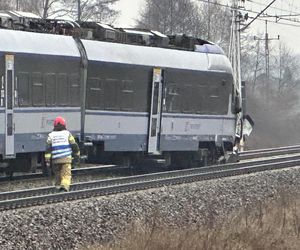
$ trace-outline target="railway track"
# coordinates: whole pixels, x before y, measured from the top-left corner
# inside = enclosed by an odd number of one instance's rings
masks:
[[[296,146],[291,146],[274,148],[270,148],[254,150],[245,151],[240,153],[239,157],[241,161],[244,160],[259,158],[289,154],[300,153],[300,145],[294,145]],[[99,173],[107,171],[112,171],[127,168],[122,166],[114,165],[104,165],[100,166],[87,167],[72,169],[72,176],[86,175],[95,173]],[[42,173],[31,173],[29,174],[18,175],[12,176],[0,176],[0,183],[11,181],[33,180],[36,179],[45,180],[49,177]]]
[[[99,173],[107,171],[112,171],[122,169],[126,169],[126,167],[124,167],[116,165],[103,165],[99,166],[93,166],[78,168],[72,169],[72,175],[75,176],[83,175],[88,174]],[[0,176],[0,183],[11,181],[34,180],[32,179],[48,179],[49,177],[41,172],[37,173],[32,173],[19,175],[9,176]]]
[[[274,156],[289,154],[293,154],[300,153],[300,145],[296,145],[294,146],[290,146],[274,148],[270,148],[262,149],[252,150],[241,152],[240,152],[239,156],[240,160],[244,160],[258,158]]]
[[[71,186],[71,191],[66,193],[61,193],[52,187],[46,187],[42,188],[0,193],[0,210],[6,210],[60,202],[88,198],[96,196],[101,196],[132,191],[144,190],[147,189],[193,182],[225,177],[252,173],[298,166],[300,166],[300,155],[294,155],[281,158],[266,159],[249,162],[244,162],[191,169],[165,172],[118,178],[95,181],[78,183]]]

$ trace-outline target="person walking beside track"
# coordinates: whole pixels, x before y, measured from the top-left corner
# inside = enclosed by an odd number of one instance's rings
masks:
[[[71,183],[72,154],[74,158],[74,164],[79,164],[80,158],[80,153],[78,145],[75,140],[71,133],[66,129],[66,123],[65,119],[61,117],[57,117],[54,121],[54,127],[53,131],[48,134],[46,147],[45,158],[46,165],[49,170],[51,164],[55,177],[55,187],[61,191],[69,191]]]

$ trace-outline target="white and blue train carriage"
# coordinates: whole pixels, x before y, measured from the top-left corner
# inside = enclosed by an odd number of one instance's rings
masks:
[[[230,62],[219,47],[209,44],[199,45],[196,51],[178,50],[174,49],[75,39],[71,37],[9,30],[0,30],[0,74],[1,78],[0,141],[0,151],[2,162],[8,162],[15,166],[21,160],[23,169],[31,169],[36,167],[38,161],[42,161],[42,157],[47,133],[52,130],[52,120],[59,115],[66,118],[68,128],[82,143],[89,142],[88,154],[89,160],[104,161],[112,161],[119,159],[131,160],[136,162],[150,156],[159,155],[167,160],[191,166],[217,161],[220,156],[232,150],[235,138],[236,122],[235,101],[232,70]]]
[[[0,134],[0,154],[3,161],[12,163],[11,166],[20,166],[20,170],[26,170],[36,167],[37,161],[41,161],[41,152],[45,150],[45,142],[47,134],[53,129],[53,121],[56,116],[60,115],[65,117],[68,122],[68,128],[74,133],[80,133],[80,117],[81,113],[80,92],[80,77],[81,57],[75,41],[72,37],[8,30],[0,30],[0,73],[1,81]]]
[[[202,49],[207,52],[188,51],[133,45],[83,40],[88,59],[87,86],[87,100],[85,114],[85,135],[99,148],[91,152],[109,151],[114,152],[140,152],[148,154],[164,154],[178,161],[184,154],[184,160],[189,156],[194,159],[196,154],[211,151],[217,152],[217,147],[224,147],[228,150],[232,150],[234,139],[236,119],[233,100],[233,84],[232,69],[229,61],[219,48],[213,45],[205,45]]]

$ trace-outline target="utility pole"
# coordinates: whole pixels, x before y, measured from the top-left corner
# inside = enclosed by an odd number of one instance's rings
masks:
[[[19,11],[19,0],[16,0],[16,10]]]
[[[230,43],[229,50],[229,54],[228,56],[231,62],[233,68],[234,84],[235,90],[237,94],[241,97],[241,64],[240,59],[241,61],[240,40],[240,25],[242,17],[238,9],[238,1],[241,1],[239,0],[233,0],[232,6],[233,10],[231,29]],[[241,102],[240,105],[241,107]]]
[[[280,38],[279,34],[277,37],[278,38],[270,38],[268,32],[268,23],[266,19],[265,24],[265,37],[263,38],[257,38],[255,35],[254,40],[261,40],[265,41],[265,65],[266,83],[267,87],[266,92],[267,90],[266,94],[267,104],[269,101],[270,83],[270,58],[269,45],[269,41],[274,40],[279,40]]]
[[[265,38],[259,38],[255,36],[254,35],[254,40],[261,40],[265,41],[265,67],[266,79],[269,80],[270,76],[270,71],[269,54],[270,56],[269,49],[269,41],[274,40],[279,40],[280,38],[279,34],[276,38],[270,38],[268,32],[268,24],[266,19],[265,24]]]
[[[266,76],[268,82],[270,77],[269,66],[269,43],[268,28],[268,24],[266,19],[265,24],[265,50],[266,66]]]
[[[233,14],[232,17],[231,30],[230,39],[229,54],[228,56],[231,62],[233,70],[234,94],[234,100],[238,103],[235,103],[237,111],[236,132],[236,138],[239,138],[234,150],[238,150],[243,151],[244,147],[243,137],[242,132],[242,126],[243,112],[241,108],[242,106],[242,92],[241,69],[241,65],[240,36],[241,28],[240,30],[241,21],[243,17],[240,12],[238,6],[238,0],[233,0],[232,3]]]

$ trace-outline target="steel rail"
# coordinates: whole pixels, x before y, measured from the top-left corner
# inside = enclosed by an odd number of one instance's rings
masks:
[[[300,145],[294,145],[296,146],[292,146],[273,148],[268,148],[264,149],[252,150],[241,152],[239,154],[239,159],[241,160],[252,159],[262,157],[277,156],[287,154],[291,154],[300,153]]]
[[[293,145],[295,146],[290,146],[274,148],[270,148],[251,150],[240,152],[239,155],[240,160],[252,159],[260,157],[275,156],[281,154],[285,154],[300,153],[300,145]],[[117,165],[102,165],[100,166],[95,166],[91,167],[79,168],[72,169],[72,174],[75,176],[85,174],[100,173],[98,172],[113,170],[118,170],[122,168],[127,168]],[[45,174],[41,173],[34,173],[28,174],[10,176],[0,176],[0,183],[11,181],[18,181],[35,179],[39,179],[48,178]]]
[[[42,173],[28,173],[30,174],[26,174],[11,176],[0,176],[0,183],[6,182],[9,181],[17,181],[21,180],[36,179],[45,177],[46,176]]]
[[[300,166],[300,155],[298,158],[292,157],[294,158],[276,159],[275,161],[267,160],[253,162],[233,164],[228,164],[226,168],[224,165],[209,167],[205,170],[201,168],[151,174],[129,177],[118,178],[109,180],[105,180],[97,182],[76,184],[77,188],[72,189],[72,191],[65,193],[49,192],[51,193],[37,193],[33,196],[18,198],[11,197],[6,200],[0,201],[0,211],[3,210],[53,203],[64,201],[87,198],[118,193],[141,190],[145,189],[179,184],[225,177],[251,173],[297,166]],[[1,195],[8,195],[8,193],[1,193]],[[54,190],[54,188],[48,188],[48,189]]]
[[[102,165],[98,166],[88,167],[82,168],[78,168],[72,169],[72,175],[78,176],[81,175],[86,174],[99,173],[104,171],[117,170],[126,168],[128,167],[125,167],[117,165]],[[0,176],[0,183],[6,182],[9,181],[18,181],[36,179],[43,179],[43,178],[47,179],[49,177],[48,176],[42,173],[30,173],[32,174],[27,174],[11,176]]]
[[[274,148],[267,148],[263,149],[251,150],[240,152],[239,156],[240,160],[254,159],[255,158],[261,157],[276,156],[280,154],[287,154],[300,153],[300,145],[293,145],[295,146],[290,146]],[[117,169],[126,168],[118,165],[101,165],[103,166],[98,166],[72,169],[73,176],[81,175],[86,174],[99,173],[103,171],[115,170]],[[49,178],[45,174],[41,173],[32,173],[30,174],[19,175],[13,176],[0,176],[0,183],[11,181],[18,181],[35,179],[39,179],[43,180]]]
[[[271,148],[265,148],[259,149],[249,150],[241,152],[241,154],[249,153],[262,152],[267,152],[277,150],[283,150],[288,149],[286,150],[291,149],[300,148],[300,145],[294,145],[290,146],[277,147]]]

